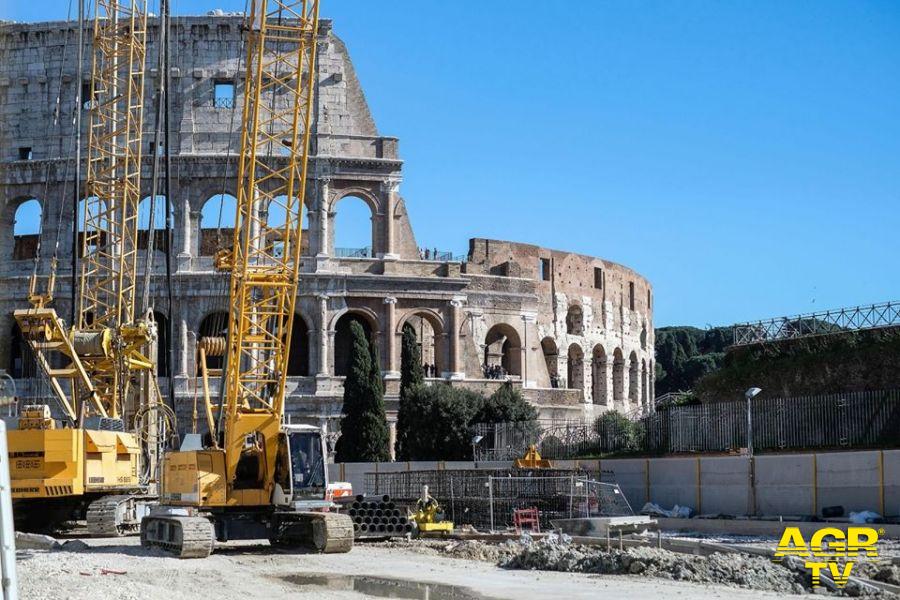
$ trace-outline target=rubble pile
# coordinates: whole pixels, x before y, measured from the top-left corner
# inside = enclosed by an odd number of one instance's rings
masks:
[[[499,563],[503,568],[586,573],[638,575],[698,583],[725,585],[786,594],[800,594],[812,591],[808,574],[793,571],[764,557],[718,553],[707,556],[688,555],[649,547],[638,547],[625,550],[614,549],[608,552],[604,549],[570,544],[558,538],[548,538],[539,542],[517,544],[517,551]],[[860,595],[863,591],[851,584],[842,592],[847,595]]]

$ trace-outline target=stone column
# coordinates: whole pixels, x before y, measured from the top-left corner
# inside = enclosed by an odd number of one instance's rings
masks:
[[[177,373],[181,376],[188,376],[189,350],[189,337],[188,326],[186,320],[182,319],[179,322],[179,339],[181,347],[179,354],[179,363]]]
[[[387,369],[384,375],[386,379],[395,378],[399,378],[400,375],[397,363],[396,340],[397,337],[395,333],[396,325],[396,307],[397,299],[394,297],[385,297],[383,301],[385,308],[385,320],[386,326],[385,349],[387,356]]]
[[[318,366],[316,378],[330,377],[330,371],[328,367],[328,343],[329,339],[328,324],[328,296],[325,294],[321,294],[317,296],[319,303],[319,347]]]
[[[459,331],[462,324],[462,315],[461,308],[466,298],[453,298],[450,302],[450,317],[449,354],[449,363],[450,367],[449,372],[445,376],[450,379],[465,379],[465,374],[461,367]]]
[[[327,178],[319,179],[319,193],[317,199],[317,217],[318,245],[316,257],[327,257],[329,254],[328,229],[328,224],[329,214],[328,207],[330,199],[330,184],[331,180]]]
[[[182,232],[182,242],[180,250],[176,257],[177,271],[190,270],[191,266],[191,260],[193,256],[193,241],[194,235],[192,235],[195,226],[199,229],[202,211],[192,211],[189,200],[185,199],[183,205]],[[198,234],[197,239],[197,254],[199,257],[200,251],[200,237]]]
[[[384,200],[383,204],[384,232],[384,246],[381,253],[379,253],[379,258],[386,260],[398,260],[400,255],[396,253],[396,247],[394,227],[394,214],[400,182],[396,180],[390,179],[381,183],[381,192]]]

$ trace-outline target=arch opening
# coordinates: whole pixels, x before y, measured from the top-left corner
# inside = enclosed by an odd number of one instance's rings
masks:
[[[376,225],[375,211],[369,202],[358,196],[350,194],[339,199],[333,204],[331,215],[331,225],[330,230],[334,233],[330,237],[331,246],[330,250],[333,256],[348,258],[370,258],[375,255]]]
[[[308,236],[308,210],[306,206],[301,204],[298,198],[294,197],[294,202],[288,203],[288,196],[281,195],[272,199],[266,209],[266,226],[268,230],[267,239],[267,252],[276,258],[281,258],[285,252],[284,235],[285,227],[296,228],[298,211],[301,219],[301,256],[309,256],[310,252]]]
[[[206,200],[201,209],[199,245],[199,256],[213,256],[219,249],[228,247],[232,244],[236,214],[237,200],[233,195],[223,193],[215,195]]]
[[[639,364],[636,353],[632,352],[629,357],[629,384],[628,399],[631,404],[638,404],[639,400]]]
[[[420,356],[421,363],[426,377],[434,378],[440,377],[442,373],[448,370],[444,349],[443,338],[443,331],[440,321],[429,312],[414,311],[408,315],[400,329],[401,333],[406,326],[412,327],[415,334]]]
[[[338,320],[335,326],[334,339],[334,372],[336,376],[346,376],[349,371],[350,354],[353,343],[350,323],[357,322],[361,325],[367,340],[371,344],[373,337],[374,328],[367,315],[359,312],[351,311],[342,315]]]
[[[613,356],[613,403],[614,407],[623,407],[624,403],[624,391],[625,363],[621,348],[615,348]]]
[[[584,353],[581,347],[574,343],[569,346],[567,354],[568,358],[567,365],[567,372],[568,378],[567,387],[571,389],[584,390]]]
[[[151,196],[145,198],[138,204],[138,248],[142,250],[146,249],[150,241],[151,230],[154,248],[160,252],[167,253],[169,249],[169,241],[166,235],[166,198],[162,195],[157,195],[151,204]],[[170,231],[174,231],[175,222],[174,215],[174,206],[170,205],[169,212]]]
[[[522,372],[521,366],[522,360],[522,348],[518,332],[510,325],[502,323],[490,328],[485,338],[483,371],[488,378],[501,378],[508,375],[520,377]]]
[[[550,337],[544,337],[541,342],[541,347],[546,365],[549,378],[550,388],[559,388],[558,363],[558,348],[554,339]]]
[[[608,371],[608,363],[606,353],[601,344],[594,347],[592,354],[592,389],[593,403],[597,405],[608,405],[607,375]]]
[[[79,257],[94,254],[98,248],[106,243],[105,232],[109,227],[106,202],[96,196],[90,196],[79,201],[78,219]]]
[[[42,206],[39,200],[32,198],[20,203],[14,213],[13,233],[14,239],[12,260],[23,260],[35,258],[37,254],[42,223]]]
[[[299,314],[295,314],[291,330],[291,336],[290,351],[287,370],[287,376],[304,377],[310,375],[309,360],[309,328],[304,318]]]

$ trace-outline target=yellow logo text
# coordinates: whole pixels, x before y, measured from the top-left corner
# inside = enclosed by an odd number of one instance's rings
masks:
[[[860,555],[877,560],[878,554],[876,544],[880,533],[871,527],[858,527],[850,526],[845,533],[842,529],[834,527],[823,527],[814,532],[807,541],[798,527],[787,527],[784,531],[774,555],[775,561],[781,561],[788,557],[803,559],[805,568],[810,570],[813,586],[821,585],[821,575],[823,571],[839,587],[843,587],[848,582],[857,559]]]

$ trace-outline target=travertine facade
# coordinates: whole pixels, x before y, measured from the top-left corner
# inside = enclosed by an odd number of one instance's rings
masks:
[[[589,418],[610,407],[635,414],[653,397],[653,331],[650,283],[630,269],[609,261],[510,242],[474,238],[464,259],[421,257],[400,191],[403,171],[396,138],[379,135],[345,46],[324,21],[320,49],[314,163],[308,185],[308,228],[289,401],[292,417],[320,423],[340,415],[343,364],[349,320],[359,320],[379,344],[391,417],[396,407],[402,326],[410,322],[422,336],[425,361],[436,366],[434,378],[490,391],[500,383],[483,377],[483,364],[500,365],[547,417]],[[226,238],[233,205],[219,195],[234,194],[241,98],[241,18],[229,16],[175,18],[172,78],[173,102],[174,307],[168,316],[164,299],[161,261],[157,261],[154,289],[157,317],[172,320],[176,349],[172,364],[182,416],[187,417],[195,395],[196,338],[218,328],[216,314],[227,309],[224,277],[213,270],[211,255],[220,237]],[[60,237],[60,274],[56,304],[61,315],[69,315],[69,246],[72,218],[72,124],[77,86],[74,31],[62,22],[0,27],[0,313],[0,366],[21,377],[20,388],[36,389],[26,378],[11,311],[24,305],[38,235],[24,229],[27,210],[43,207],[42,256],[46,260]],[[350,195],[360,199],[372,210],[371,248],[353,254],[334,247],[334,224],[339,202]],[[145,155],[149,156],[153,116],[147,114]],[[156,30],[151,26],[149,56],[156,56]],[[62,98],[58,124],[53,124],[57,93]],[[148,102],[156,71],[148,68]],[[150,160],[145,156],[145,175],[150,175]],[[232,84],[236,103],[228,100]]]

